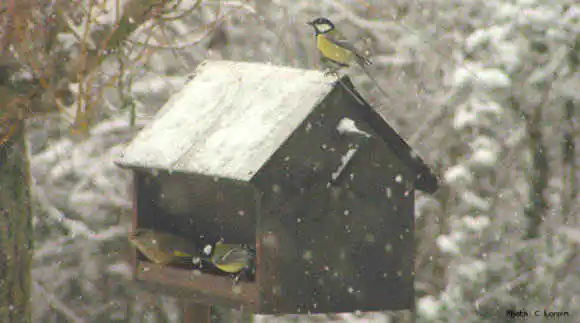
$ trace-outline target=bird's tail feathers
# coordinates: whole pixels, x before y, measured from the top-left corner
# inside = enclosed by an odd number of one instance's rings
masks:
[[[361,65],[360,65],[362,70],[373,83],[374,85],[379,91],[385,99],[389,100],[390,95],[380,86],[378,82],[372,75],[365,66]]]
[[[365,105],[364,101],[360,96],[353,92],[349,86],[344,83],[341,77],[338,73],[335,73],[337,80],[346,91],[361,105]]]

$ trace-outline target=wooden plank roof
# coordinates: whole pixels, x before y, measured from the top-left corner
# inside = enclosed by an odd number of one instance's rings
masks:
[[[155,121],[137,135],[127,148],[119,164],[130,167],[157,168],[198,173],[249,181],[253,176],[333,88],[334,79],[318,71],[275,66],[256,63],[221,61],[206,61],[197,68],[195,76],[180,93],[176,95],[165,105]]]

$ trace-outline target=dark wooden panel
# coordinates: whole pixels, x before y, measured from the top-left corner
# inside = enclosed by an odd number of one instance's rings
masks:
[[[304,198],[311,186],[326,185],[331,181],[330,173],[340,165],[340,158],[348,149],[348,143],[339,141],[336,131],[324,112],[326,105],[303,122],[284,145],[272,157],[263,169],[259,171],[252,182],[263,192],[260,215],[258,219],[258,239],[260,246],[258,252],[259,270],[258,279],[261,295],[259,312],[267,314],[284,313],[300,313],[299,305],[302,301],[302,287],[298,283],[305,270],[300,261],[301,254],[297,243],[298,219],[296,215],[296,208],[304,203]]]
[[[369,158],[357,158],[349,171],[355,176],[346,176],[338,183],[328,188],[324,186],[312,187],[305,195],[301,204],[294,209],[295,217],[301,219],[298,224],[296,241],[298,252],[303,255],[298,258],[305,275],[299,275],[296,284],[300,287],[297,299],[301,299],[300,312],[337,312],[395,310],[411,308],[414,301],[412,269],[413,261],[413,230],[412,196],[404,196],[405,183],[395,183],[389,173],[383,170],[383,174],[369,169]],[[384,187],[392,186],[392,198],[386,198]],[[370,158],[370,152],[365,150],[359,152]]]
[[[260,300],[258,312],[264,314],[293,313],[295,301],[294,294],[296,290],[296,276],[303,270],[298,266],[295,240],[296,220],[290,216],[290,209],[296,199],[286,195],[280,194],[280,191],[266,191],[262,197],[263,205],[260,215],[258,229],[258,263],[257,280],[260,290]]]
[[[135,227],[153,227],[154,223],[153,222],[154,217],[157,207],[155,201],[156,190],[155,189],[155,183],[152,179],[150,174],[143,170],[134,170],[135,182],[134,180],[135,190],[134,205],[136,213],[133,215],[135,216],[134,223]]]
[[[347,101],[340,92],[328,98],[299,128],[258,174],[253,182],[263,191],[262,208],[257,222],[261,246],[259,253],[259,281],[261,297],[258,311],[265,314],[284,313],[314,313],[395,310],[411,308],[414,301],[412,269],[413,263],[413,208],[412,173],[398,158],[364,120],[362,116],[343,104]],[[359,136],[340,136],[335,128],[344,116],[353,119],[361,129],[375,137],[369,140]],[[340,176],[333,181],[333,175],[345,161],[345,153],[358,145],[357,151]]]

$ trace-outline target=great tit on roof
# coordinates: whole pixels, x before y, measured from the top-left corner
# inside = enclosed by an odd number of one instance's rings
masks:
[[[316,37],[316,46],[321,55],[321,62],[326,66],[330,68],[332,73],[343,67],[347,67],[354,63],[364,67],[372,63],[366,58],[338,31],[333,23],[329,19],[322,17],[309,22],[308,25],[311,25],[314,29]]]
[[[321,17],[307,23],[314,28],[316,39],[316,46],[321,56],[321,62],[330,69],[324,74],[335,74],[339,81],[356,100],[359,104],[364,105],[364,101],[344,84],[337,72],[342,68],[351,66],[354,63],[360,66],[362,70],[371,80],[384,97],[388,100],[390,96],[379,84],[367,68],[372,62],[361,53],[338,31],[333,23],[327,18]]]

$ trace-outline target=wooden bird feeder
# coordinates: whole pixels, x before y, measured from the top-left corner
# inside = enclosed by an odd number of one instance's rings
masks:
[[[421,159],[372,107],[353,96],[358,94],[347,77],[340,83],[318,71],[251,63],[220,61],[206,61],[199,66],[190,82],[165,105],[151,124],[139,133],[126,149],[118,164],[134,172],[134,226],[175,233],[201,245],[212,244],[221,239],[227,242],[257,245],[257,269],[255,279],[238,282],[234,288],[231,277],[187,268],[154,265],[137,254],[135,278],[151,288],[203,304],[249,308],[259,314],[308,313],[401,310],[414,308],[414,204],[415,188],[432,194],[438,187],[437,179]]]

